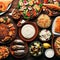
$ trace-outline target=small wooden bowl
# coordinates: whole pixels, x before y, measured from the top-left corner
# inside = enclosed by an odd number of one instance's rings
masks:
[[[13,41],[10,45],[10,53],[11,53],[13,57],[18,58],[22,58],[26,56],[28,52],[28,46],[26,42],[24,42],[25,48],[25,54],[22,56],[23,55],[19,56],[14,55],[14,52],[11,47],[15,44],[14,43]]]
[[[21,39],[22,40],[23,40],[27,42],[31,42],[32,41],[37,37],[38,33],[38,27],[35,22],[28,22],[28,21],[24,23],[19,27],[19,35]],[[21,33],[21,28],[25,25],[27,24],[30,24],[35,27],[35,31],[36,31],[34,36],[32,38],[28,39],[24,37],[23,36]]]
[[[6,46],[4,45],[1,45],[0,47],[3,47],[5,48],[8,49],[8,54],[7,55],[6,54],[7,52],[5,52],[5,53],[3,52],[5,55],[4,56],[2,56],[2,58],[0,58],[0,60],[4,60],[9,57],[10,51],[9,51],[9,47]],[[1,53],[2,50],[0,52]],[[5,49],[4,51],[6,51]],[[6,55],[6,56],[5,56]]]
[[[39,40],[42,42],[49,42],[53,39],[53,35],[51,31],[49,29],[45,29],[49,31],[50,31],[51,35],[49,39],[50,40],[42,41],[39,37],[41,36],[38,36]],[[44,30],[43,28],[40,32],[43,30]]]
[[[38,56],[33,56],[34,55],[30,53],[30,51],[28,52],[34,57],[38,57],[42,55],[43,53],[44,48],[43,47],[42,43],[39,41],[33,41],[29,46],[29,50],[31,46],[32,45],[36,42],[40,43],[41,45],[41,54],[37,55]]]

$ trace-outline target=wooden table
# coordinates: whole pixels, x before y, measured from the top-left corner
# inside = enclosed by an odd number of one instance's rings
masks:
[[[28,52],[27,56],[21,59],[17,59],[10,54],[8,58],[6,58],[5,60],[50,60],[45,57],[44,54],[41,56],[35,58],[35,57],[32,57]],[[12,7],[5,14],[1,16],[8,16],[9,13],[12,11],[12,9],[16,8],[19,0],[14,0],[12,4]],[[55,57],[51,59],[51,60],[60,60],[58,57],[55,56]],[[2,17],[0,16],[0,17]]]

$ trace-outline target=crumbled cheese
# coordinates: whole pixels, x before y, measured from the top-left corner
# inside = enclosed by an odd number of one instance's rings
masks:
[[[39,33],[40,38],[42,41],[46,41],[48,38],[48,41],[51,35],[51,32],[45,29],[43,30]]]

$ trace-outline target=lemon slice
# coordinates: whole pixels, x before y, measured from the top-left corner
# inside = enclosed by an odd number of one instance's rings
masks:
[[[52,46],[48,43],[43,43],[43,47],[46,48],[48,48]]]

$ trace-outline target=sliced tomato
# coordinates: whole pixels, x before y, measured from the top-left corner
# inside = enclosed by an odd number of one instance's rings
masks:
[[[36,16],[37,14],[36,10],[33,9],[32,12],[33,16]]]
[[[29,17],[31,16],[30,12],[28,11],[26,15]]]
[[[26,1],[28,0],[24,0],[24,3],[28,2]]]
[[[48,3],[48,0],[44,0],[44,3]]]
[[[40,4],[40,0],[37,1],[39,2],[36,2],[36,4]]]

